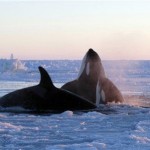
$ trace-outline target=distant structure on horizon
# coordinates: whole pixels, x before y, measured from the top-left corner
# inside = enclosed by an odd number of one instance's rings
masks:
[[[0,66],[0,72],[14,71],[12,72],[16,71],[20,71],[18,72],[22,71],[26,71],[27,70],[27,66],[26,68],[25,63],[23,63],[18,59],[14,59],[14,55],[12,54],[10,55],[10,59],[0,59],[0,64],[1,68]]]
[[[11,60],[15,59],[14,58],[13,54],[11,54],[10,59]]]

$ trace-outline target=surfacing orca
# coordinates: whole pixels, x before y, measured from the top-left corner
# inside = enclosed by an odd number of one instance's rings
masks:
[[[118,88],[114,85],[112,81],[111,81],[106,77],[104,69],[99,56],[93,49],[89,49],[87,53],[85,55],[82,62],[80,70],[78,76],[78,78],[63,85],[61,88],[72,92],[85,98],[96,104],[97,106],[101,103],[105,104],[109,102],[123,102],[123,98],[121,93]]]
[[[22,108],[31,110],[36,111],[43,111],[47,110],[54,111],[60,111],[60,112],[68,110],[86,110],[96,108],[96,107],[94,104],[87,100],[70,92],[57,88],[54,86],[50,77],[45,69],[41,67],[39,67],[39,70],[41,75],[41,79],[39,84],[35,86],[30,87],[17,90],[6,95],[0,98],[0,107],[4,108],[13,107],[22,107]]]

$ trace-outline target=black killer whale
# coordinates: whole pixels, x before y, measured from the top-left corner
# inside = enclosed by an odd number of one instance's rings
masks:
[[[124,100],[122,95],[118,88],[114,84],[111,80],[106,77],[105,73],[101,60],[99,56],[93,49],[89,49],[85,55],[82,61],[81,67],[78,76],[78,78],[63,85],[61,88],[72,92],[85,98],[96,104],[97,106],[100,104],[105,104],[111,102],[123,102]]]
[[[19,107],[39,112],[40,111],[47,111],[45,110],[64,112],[62,111],[70,110],[74,111],[75,110],[84,110],[93,109],[97,107],[92,103],[84,98],[70,92],[66,91],[62,89],[56,88],[53,84],[51,79],[49,75],[45,69],[41,67],[39,67],[39,70],[41,75],[41,79],[39,84],[37,85],[21,89],[15,91],[7,94],[4,96],[0,98],[0,107],[2,108]]]

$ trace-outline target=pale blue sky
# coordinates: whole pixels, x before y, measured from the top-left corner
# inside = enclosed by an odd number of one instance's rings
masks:
[[[9,1],[5,2],[0,0],[0,58],[8,58],[11,53],[16,57],[20,59],[81,59],[89,48],[92,48],[96,50],[102,59],[150,59],[150,2],[142,1],[81,1],[49,1],[45,2],[35,1],[24,2],[14,1],[13,2]]]

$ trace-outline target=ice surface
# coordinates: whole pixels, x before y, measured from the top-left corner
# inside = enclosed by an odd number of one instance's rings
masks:
[[[149,150],[150,144],[150,77],[150,61],[104,61],[103,64],[108,77],[117,85],[123,94],[126,100],[123,104],[114,104],[102,105],[94,111],[88,112],[77,112],[67,111],[60,114],[53,114],[49,113],[45,114],[18,113],[19,108],[13,108],[11,112],[0,112],[0,149],[9,150],[16,150],[21,149],[25,150],[34,149],[57,150],[102,150],[100,149],[111,150]],[[77,78],[78,73],[81,61],[72,61],[66,60],[52,61],[46,60],[48,61],[22,61],[28,69],[25,73],[12,71],[6,72],[0,72],[0,96],[17,89],[38,84],[40,78],[38,70],[38,66],[41,65],[47,69],[57,87],[60,87],[64,83]]]
[[[22,63],[19,59],[15,59],[11,58],[13,59],[0,59],[0,64],[1,68],[0,66],[0,72],[15,72],[13,71],[19,72],[23,72],[27,70],[27,66],[26,68],[25,63]]]
[[[9,113],[5,113],[0,116],[0,135],[1,133],[0,142],[1,142],[0,149],[6,148],[7,149],[45,149],[49,150],[54,149],[64,150],[69,149],[87,149],[91,150],[100,149],[127,149],[131,150],[136,149],[149,149],[150,143],[150,131],[149,127],[150,123],[149,121],[150,109],[134,107],[124,106],[123,105],[119,106],[110,105],[109,108],[116,110],[117,113],[113,113],[113,112],[108,115],[103,114],[99,112],[77,113],[71,111],[67,111],[61,114],[49,114],[41,115],[23,114]]]

